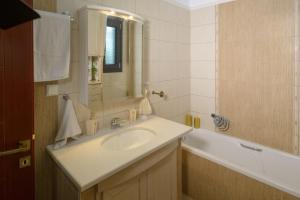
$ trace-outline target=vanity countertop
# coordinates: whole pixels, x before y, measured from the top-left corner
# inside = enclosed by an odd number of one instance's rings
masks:
[[[116,133],[126,129],[138,128],[149,129],[156,133],[156,137],[146,144],[134,149],[121,151],[119,150],[110,150],[102,147],[101,144],[114,132],[100,136],[96,136],[82,141],[77,141],[62,148],[55,150],[52,145],[48,146],[47,150],[52,158],[76,186],[78,190],[82,192],[105,179],[143,158],[164,146],[176,140],[193,129],[192,128],[156,116],[150,118],[147,120],[125,128],[117,129]]]

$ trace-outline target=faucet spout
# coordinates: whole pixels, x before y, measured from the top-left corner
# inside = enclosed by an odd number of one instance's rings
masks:
[[[121,122],[120,124],[121,119],[117,117],[118,118],[113,118],[111,121],[111,128],[114,129],[121,127]]]

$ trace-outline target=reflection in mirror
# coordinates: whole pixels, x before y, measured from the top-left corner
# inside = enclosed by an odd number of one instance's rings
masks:
[[[123,52],[122,48],[123,30],[123,21],[125,21],[121,18],[115,17],[108,17],[107,20],[106,30],[105,47],[105,52],[104,63],[103,72],[105,73],[118,72],[122,72],[122,52]]]
[[[100,110],[104,103],[117,102],[124,101],[130,99],[139,98],[143,96],[143,83],[142,76],[143,68],[142,64],[143,34],[143,23],[136,15],[132,16],[119,13],[115,13],[111,16],[112,12],[106,12],[102,10],[86,9],[86,18],[82,17],[82,19],[87,19],[88,53],[88,81],[86,102],[92,110]]]
[[[142,97],[142,24],[135,21],[131,21],[123,20],[122,25],[120,23],[121,30],[117,30],[120,28],[114,28],[116,35],[112,38],[111,28],[110,23],[107,27],[106,36],[105,60],[104,65],[103,75],[104,79],[103,90],[103,98],[104,102],[125,100],[131,98]],[[120,40],[122,42],[120,45]],[[113,46],[110,44],[114,44]]]

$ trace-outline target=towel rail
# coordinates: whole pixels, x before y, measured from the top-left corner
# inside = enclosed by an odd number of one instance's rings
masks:
[[[75,21],[75,18],[71,15],[69,11],[64,11],[60,13],[58,13],[46,11],[39,10],[35,9],[36,12],[41,13],[53,15],[59,15],[68,16],[70,19],[70,21]]]

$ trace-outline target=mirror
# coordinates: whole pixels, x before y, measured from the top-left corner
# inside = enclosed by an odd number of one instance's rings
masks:
[[[114,17],[107,17],[106,38],[106,44],[104,61],[103,68],[103,78],[104,82],[103,89],[103,98],[104,102],[118,100],[125,100],[128,98],[142,97],[142,32],[143,34],[142,24],[138,22],[129,20],[124,20]]]
[[[103,10],[87,9],[86,15],[87,20],[88,54],[88,89],[88,104],[91,109],[96,110],[101,109],[101,104],[108,102],[117,102],[135,98],[139,98],[143,96],[143,82],[142,77],[143,67],[142,63],[143,35],[143,22],[135,15],[130,15],[129,13],[125,13]]]

